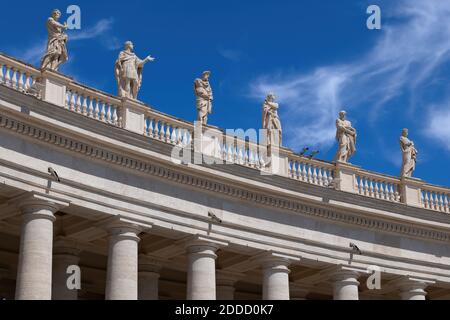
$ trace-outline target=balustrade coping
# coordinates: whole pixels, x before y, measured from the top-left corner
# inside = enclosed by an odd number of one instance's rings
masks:
[[[87,97],[96,99],[99,96],[107,102],[111,103],[117,107],[121,107],[127,101],[144,111],[145,116],[152,116],[159,117],[171,124],[179,125],[189,130],[194,130],[194,122],[188,121],[157,110],[150,105],[138,100],[117,97],[109,93],[87,86],[76,81],[71,77],[56,71],[41,70],[30,64],[8,55],[0,51],[0,64],[7,65],[18,69],[33,76],[41,76],[46,72],[50,74],[53,73],[59,76],[60,78],[69,81],[65,84],[68,91],[72,90]],[[279,149],[281,154],[287,157],[289,161],[298,161],[304,163],[330,168],[334,168],[337,164],[333,161],[329,161],[318,158],[310,158],[307,156],[296,153],[291,149],[280,145]],[[362,178],[366,177],[374,180],[398,184],[402,184],[402,178],[372,171],[355,166],[351,164],[345,164],[354,167],[355,173]],[[448,194],[450,193],[450,188],[443,186],[429,184],[424,181],[417,179],[420,184],[422,191],[437,192]],[[230,140],[237,141],[239,145],[246,145],[258,148],[257,141],[244,140],[236,136],[229,136]],[[226,137],[226,129],[210,125],[203,125],[204,128],[220,131]]]

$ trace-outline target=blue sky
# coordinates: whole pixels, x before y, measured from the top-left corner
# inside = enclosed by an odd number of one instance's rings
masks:
[[[319,158],[331,160],[336,150],[334,121],[339,111],[345,109],[358,132],[358,152],[351,162],[364,168],[392,175],[399,175],[401,159],[398,140],[402,127],[407,127],[419,151],[418,167],[414,175],[431,183],[450,186],[450,1],[438,0],[343,1],[331,0],[187,1],[126,1],[127,9],[117,1],[24,1],[8,2],[8,13],[0,21],[1,30],[0,51],[20,58],[37,65],[46,43],[45,21],[53,8],[58,8],[64,13],[70,4],[80,5],[82,13],[82,30],[69,31],[70,41],[68,45],[70,61],[60,69],[82,83],[116,94],[116,88],[113,71],[114,62],[125,40],[132,40],[140,58],[152,53],[157,60],[145,66],[143,86],[139,98],[159,110],[189,120],[194,120],[196,116],[192,82],[204,70],[210,70],[215,101],[209,123],[224,128],[259,128],[261,124],[261,106],[266,94],[272,90],[278,98],[286,145],[298,152],[304,146],[320,150]],[[382,30],[366,29],[366,9],[369,4],[379,4],[382,14]]]

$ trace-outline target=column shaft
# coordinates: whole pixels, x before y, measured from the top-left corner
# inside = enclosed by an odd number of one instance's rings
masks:
[[[138,296],[138,247],[139,237],[136,235],[141,231],[137,228],[129,226],[110,227],[109,250],[107,272],[107,276],[105,300],[137,300]]]
[[[359,282],[357,281],[358,273],[354,271],[348,270],[338,270],[332,279],[333,281],[333,300],[359,300],[359,295],[358,290]]]
[[[32,202],[21,204],[21,208],[23,213],[23,219],[21,235],[15,298],[18,300],[50,300],[52,296],[52,259],[53,237],[53,223],[55,219],[53,214],[57,211],[57,207],[44,201],[32,201]]]
[[[289,273],[290,271],[288,267],[289,261],[285,259],[277,258],[269,258],[267,261],[263,261],[262,265],[263,271],[263,300],[290,300],[289,289]]]

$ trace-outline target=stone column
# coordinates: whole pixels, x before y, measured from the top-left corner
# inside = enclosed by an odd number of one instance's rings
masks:
[[[37,198],[32,198],[20,202],[19,206],[22,212],[23,221],[22,223],[18,265],[15,298],[17,300],[50,300],[52,296],[52,260],[53,238],[53,223],[55,219],[54,213],[59,209],[58,205],[50,201]]]
[[[69,289],[67,285],[67,281],[70,275],[71,274],[67,274],[67,268],[72,265],[79,266],[79,255],[80,251],[75,243],[67,239],[61,238],[55,240],[54,246],[53,265],[52,296],[53,300],[78,300],[78,289]]]
[[[113,223],[107,226],[109,233],[109,247],[107,271],[106,291],[105,296],[105,300],[137,300],[138,296],[138,245],[139,239],[138,235],[142,229],[131,223],[120,220]]]
[[[359,274],[356,270],[344,269],[340,269],[333,273],[332,277],[333,285],[333,300],[359,300],[359,296],[358,289],[359,284],[358,280]]]
[[[426,300],[427,293],[425,290],[428,285],[436,283],[433,281],[425,280],[406,277],[398,282],[398,287],[400,291],[400,296],[402,300]]]
[[[267,256],[261,260],[261,265],[263,272],[263,300],[290,300],[289,279],[289,273],[290,271],[288,267],[290,263],[288,259],[280,257],[274,256]]]
[[[159,300],[159,285],[160,271],[162,267],[162,261],[146,255],[142,254],[139,257],[139,275],[138,294],[139,300]]]
[[[189,242],[186,246],[188,257],[187,295],[188,300],[216,300],[216,271],[215,260],[217,257],[216,252],[221,245],[226,245],[226,243],[222,243],[215,241],[211,241],[206,238],[204,239],[197,238],[197,239]]]
[[[220,270],[218,270],[216,276],[217,288],[216,292],[217,300],[234,300],[235,288],[235,283],[245,275],[239,273],[231,272]]]

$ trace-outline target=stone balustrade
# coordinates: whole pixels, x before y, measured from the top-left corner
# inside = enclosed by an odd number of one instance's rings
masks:
[[[69,110],[100,121],[121,127],[122,125],[122,121],[121,100],[76,84],[71,83],[67,85],[66,92],[65,108]]]
[[[145,112],[144,129],[144,135],[164,142],[185,147],[192,143],[194,127],[191,123],[183,121],[153,110],[149,110]]]
[[[282,164],[274,173],[308,184],[331,188],[372,198],[414,206],[450,214],[450,189],[427,184],[419,179],[402,179],[364,170],[350,164],[334,163],[298,155],[285,148],[280,148],[271,160],[267,156],[267,149],[253,142],[238,137],[227,135],[220,129],[209,126],[201,128],[201,147],[196,148],[194,139],[196,128],[192,122],[181,120],[153,109],[139,101],[121,98],[84,86],[59,73],[48,70],[44,71],[0,53],[0,84],[23,93],[32,94],[38,98],[66,109],[72,112],[115,126],[138,133],[153,139],[176,146],[186,147],[211,157],[219,159],[223,162],[246,166],[254,169],[267,171],[268,161],[280,160]]]
[[[36,81],[40,75],[40,71],[31,66],[4,55],[0,53],[0,84],[7,86],[15,90],[23,92],[27,92],[33,85]]]
[[[374,198],[381,199],[394,202],[400,202],[400,179],[378,174],[372,172],[366,171],[359,171],[355,176],[356,183],[355,186],[355,192],[361,195]]]
[[[334,168],[332,164],[327,162],[322,161],[308,158],[303,156],[293,155],[289,157],[289,177],[293,179],[299,180],[304,182],[321,186],[328,186],[332,184],[333,178],[332,172]]]
[[[450,190],[445,188],[434,186],[428,185],[424,185],[421,190],[421,199],[423,207],[427,209],[448,213],[450,213]]]

